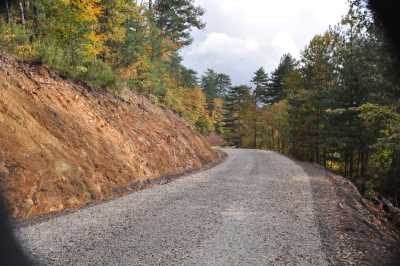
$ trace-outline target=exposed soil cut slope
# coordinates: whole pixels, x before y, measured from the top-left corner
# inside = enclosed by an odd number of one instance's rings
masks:
[[[25,218],[69,208],[79,207],[91,201],[104,199],[112,196],[112,191],[129,184],[134,181],[158,178],[162,176],[173,175],[199,168],[205,163],[215,160],[219,156],[202,137],[191,130],[184,121],[170,111],[157,107],[143,97],[127,92],[121,99],[106,93],[95,92],[69,81],[65,80],[50,72],[43,66],[31,66],[19,63],[5,55],[0,55],[0,178],[2,187],[13,216],[17,218]]]

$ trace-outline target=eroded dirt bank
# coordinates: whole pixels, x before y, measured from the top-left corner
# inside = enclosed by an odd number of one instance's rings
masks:
[[[65,80],[50,72],[44,66],[30,66],[19,63],[9,57],[0,55],[0,175],[1,185],[13,216],[17,218],[26,218],[41,214],[59,211],[65,208],[79,207],[91,201],[109,198],[114,190],[127,185],[134,181],[158,178],[162,176],[174,175],[198,168],[207,163],[216,160],[219,156],[201,136],[195,133],[177,116],[171,112],[155,106],[143,97],[127,92],[120,99],[109,94],[91,91],[84,87]]]

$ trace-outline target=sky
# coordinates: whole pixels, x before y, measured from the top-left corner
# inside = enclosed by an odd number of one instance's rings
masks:
[[[196,0],[197,5],[201,6],[207,11],[203,19],[207,25],[205,29],[193,31],[194,41],[192,45],[183,49],[182,54],[185,66],[195,70],[201,75],[208,68],[230,75],[234,84],[248,84],[257,68],[263,67],[269,72],[276,68],[282,55],[290,52],[294,57],[299,58],[301,52],[316,34],[320,34],[327,30],[329,26],[337,24],[348,9],[347,0],[231,0]]]

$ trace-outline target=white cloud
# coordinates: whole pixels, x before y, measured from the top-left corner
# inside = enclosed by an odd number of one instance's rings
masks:
[[[218,71],[228,73],[236,83],[247,83],[256,69],[263,65],[269,72],[276,67],[282,54],[289,53],[297,57],[315,34],[323,33],[331,25],[338,23],[347,10],[347,0],[245,0],[197,0],[196,2],[207,10],[204,18],[207,24],[205,31],[194,31],[195,41],[192,46],[185,49],[183,53],[185,64],[201,73],[207,68],[213,68]]]
[[[278,32],[280,33],[276,34],[272,41],[272,45],[280,54],[284,54],[289,53],[295,57],[298,58],[300,57],[300,51],[290,34],[283,32]]]
[[[256,51],[260,48],[260,44],[257,41],[248,39],[243,39],[230,36],[225,33],[221,33],[211,32],[213,33],[207,34],[206,38],[202,41],[193,49],[188,51],[188,55],[200,55],[213,54],[217,56],[223,54],[223,55],[238,56],[242,56]]]

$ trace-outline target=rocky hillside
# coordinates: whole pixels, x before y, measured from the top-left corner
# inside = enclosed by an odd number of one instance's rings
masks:
[[[51,72],[43,66],[21,64],[7,56],[0,55],[0,175],[1,185],[13,216],[17,218],[26,218],[41,214],[60,211],[66,208],[79,207],[87,203],[112,197],[113,192],[136,181],[152,179],[179,174],[202,167],[206,163],[216,160],[219,156],[202,137],[191,130],[184,121],[171,112],[156,106],[143,97],[127,92],[120,97],[115,97],[110,94],[93,91],[85,87],[66,80]]]

